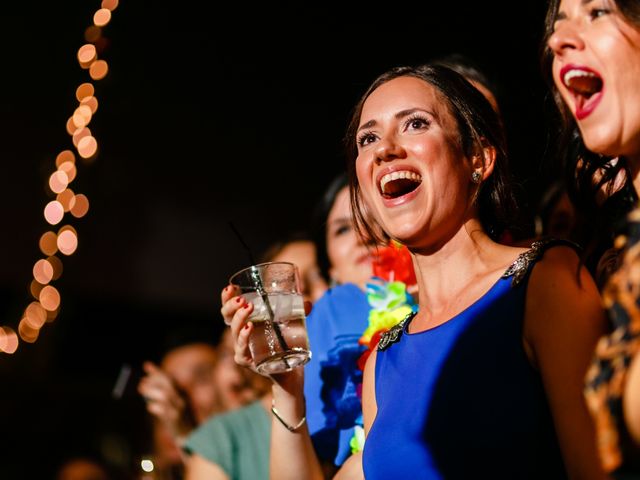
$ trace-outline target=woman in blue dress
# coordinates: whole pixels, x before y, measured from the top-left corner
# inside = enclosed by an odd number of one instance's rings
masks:
[[[495,241],[505,224],[502,214],[510,200],[503,131],[499,119],[485,98],[460,75],[442,66],[397,67],[377,77],[356,106],[347,134],[351,187],[351,198],[357,225],[365,237],[384,241],[381,233],[409,247],[418,281],[419,310],[381,338],[377,350],[369,356],[364,373],[363,408],[366,439],[363,456],[355,455],[346,461],[336,478],[394,479],[399,478],[482,478],[503,479],[604,478],[597,460],[594,429],[582,395],[582,382],[595,342],[604,330],[605,320],[595,282],[581,266],[573,246],[560,242],[540,242],[527,249],[501,245]],[[303,420],[305,416],[302,370],[274,377],[274,406],[281,423],[273,422],[271,478],[288,469],[295,478],[323,478]],[[246,342],[253,326],[246,322],[251,305],[236,310],[231,327],[236,339],[236,361],[251,366]]]

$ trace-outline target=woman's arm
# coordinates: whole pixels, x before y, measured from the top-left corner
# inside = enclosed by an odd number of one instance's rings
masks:
[[[277,414],[272,414],[272,426],[270,450],[270,478],[277,480],[298,480],[302,478],[306,480],[324,480],[324,475],[321,465],[316,455],[306,421],[302,422],[302,418],[306,418],[304,392],[304,368],[297,368],[290,372],[271,376],[272,381],[273,406]],[[238,364],[255,370],[255,366],[248,347],[248,341],[253,329],[252,323],[247,321],[253,309],[253,305],[237,294],[231,286],[221,292],[222,305],[221,312],[225,320],[230,326],[234,340],[235,360]],[[291,430],[284,425],[290,426]]]
[[[534,367],[539,369],[547,395],[565,465],[570,478],[584,480],[606,478],[598,456],[594,424],[584,398],[584,379],[598,339],[606,332],[606,318],[600,296],[592,278],[583,267],[580,271],[580,285],[576,276],[579,260],[574,251],[566,246],[549,249],[533,270],[527,294],[524,329],[524,342]]]
[[[190,455],[185,463],[185,480],[229,480],[228,476],[220,466],[212,462],[197,454]]]

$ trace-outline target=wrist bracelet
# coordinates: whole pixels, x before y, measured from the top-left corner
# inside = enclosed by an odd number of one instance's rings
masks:
[[[297,425],[293,426],[289,425],[279,414],[275,407],[275,401],[272,400],[272,404],[271,411],[274,416],[278,419],[280,423],[292,433],[296,431],[303,426],[306,421],[306,416],[303,417]]]

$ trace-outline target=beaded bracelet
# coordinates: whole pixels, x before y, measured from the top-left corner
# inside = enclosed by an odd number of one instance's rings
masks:
[[[293,433],[303,426],[306,421],[306,416],[303,417],[297,425],[293,426],[289,425],[279,414],[275,407],[275,402],[276,401],[272,400],[272,404],[271,411],[275,417],[279,420],[281,424],[291,432]]]

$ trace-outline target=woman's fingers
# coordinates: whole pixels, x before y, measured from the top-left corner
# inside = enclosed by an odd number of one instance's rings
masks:
[[[249,322],[244,324],[244,325],[240,331],[236,340],[235,351],[235,360],[238,364],[249,367],[254,367],[253,360],[249,347],[249,338],[253,329],[253,324]]]
[[[233,319],[235,313],[244,303],[244,298],[240,296],[236,287],[229,285],[222,291],[221,296],[222,305],[221,309],[221,313],[226,324],[230,325]]]

